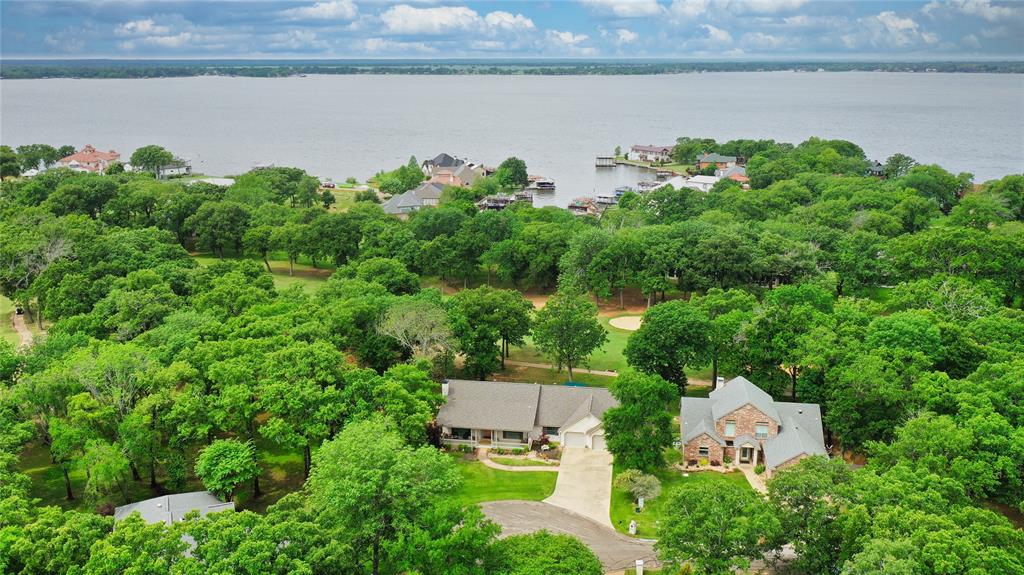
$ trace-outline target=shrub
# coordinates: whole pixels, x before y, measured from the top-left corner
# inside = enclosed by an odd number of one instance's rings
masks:
[[[113,516],[115,512],[115,506],[110,502],[103,502],[98,505],[96,509],[96,514],[103,516]]]
[[[724,456],[723,459],[723,463],[726,465],[728,465],[732,463],[732,461],[731,457],[727,456]]]
[[[754,472],[759,475],[763,473],[765,471],[765,467],[764,464],[759,464],[754,468]]]
[[[689,459],[691,460],[687,460],[687,465],[690,466],[695,466],[698,464],[698,460],[694,459]]]
[[[711,462],[710,460],[710,465],[714,467],[717,467],[721,465],[721,462],[717,460],[712,460]]]
[[[705,466],[708,465],[708,459],[706,458],[701,458],[700,460],[700,464],[701,466]]]
[[[616,477],[615,482],[616,486],[629,492],[635,501],[642,497],[645,499],[653,499],[659,496],[661,492],[661,483],[655,476],[643,473],[635,469],[630,469],[621,473]]]

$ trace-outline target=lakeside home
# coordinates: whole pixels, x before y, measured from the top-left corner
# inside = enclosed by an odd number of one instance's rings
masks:
[[[665,163],[671,161],[672,146],[638,145],[633,145],[630,149],[626,157],[630,160],[635,161],[657,163]]]
[[[100,151],[95,148],[91,145],[87,144],[82,149],[75,153],[60,159],[56,163],[56,167],[63,167],[71,169],[75,171],[82,171],[94,173],[101,173],[105,171],[111,163],[118,161],[120,157],[120,153],[114,150],[110,150],[106,152]]]

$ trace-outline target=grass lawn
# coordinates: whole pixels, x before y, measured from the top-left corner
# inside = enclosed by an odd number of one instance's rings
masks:
[[[504,457],[490,457],[490,460],[497,463],[509,466],[522,467],[531,466],[552,465],[552,463],[540,460],[532,459],[524,459]]]
[[[343,184],[330,191],[335,199],[335,203],[331,206],[329,211],[334,212],[342,212],[346,211],[356,204],[355,197],[357,192],[352,185]]]
[[[600,317],[599,320],[608,332],[608,341],[600,348],[593,353],[587,366],[580,366],[589,369],[608,371],[620,371],[628,367],[624,354],[624,349],[629,336],[632,332],[610,326],[608,322],[611,317]],[[549,359],[542,354],[533,344],[531,339],[527,337],[525,346],[511,348],[510,353],[511,360],[535,363],[550,363]],[[617,315],[636,315],[629,313],[622,313]]]
[[[333,268],[322,266],[315,268],[309,263],[297,262],[294,266],[294,275],[289,275],[289,266],[287,260],[280,260],[270,259],[271,268],[273,271],[272,278],[277,289],[285,289],[293,285],[300,285],[308,292],[313,291],[326,282],[333,272]],[[197,263],[204,266],[209,265],[217,261],[218,257],[208,254],[192,255]],[[262,265],[262,261],[256,260]]]
[[[20,345],[20,337],[13,327],[12,320],[15,308],[13,302],[6,297],[0,296],[0,339],[6,340],[14,346]]]
[[[453,497],[461,504],[473,504],[487,501],[502,500],[528,500],[539,501],[553,494],[557,473],[541,471],[531,472],[517,472],[492,469],[478,462],[457,458],[456,462],[464,483]]]
[[[738,471],[726,474],[711,471],[690,473],[688,477],[684,477],[680,471],[673,469],[667,469],[654,473],[662,482],[662,494],[653,501],[646,502],[643,512],[635,513],[635,505],[630,495],[624,491],[613,487],[610,512],[612,524],[619,531],[628,535],[629,522],[636,519],[638,528],[637,537],[652,538],[656,536],[657,525],[664,506],[674,491],[701,484],[718,484],[724,482],[730,482],[751,489],[744,475]],[[616,469],[616,474],[621,470]]]
[[[240,509],[262,512],[269,506],[289,493],[299,490],[304,482],[302,452],[281,449],[261,438],[256,443],[261,472],[260,479],[262,495],[257,501],[252,498],[252,484],[248,481],[236,491],[236,500]],[[20,459],[20,469],[31,478],[30,496],[41,500],[41,505],[56,505],[66,510],[73,509],[85,511],[94,511],[100,502],[86,500],[84,493],[86,478],[85,471],[80,468],[72,468],[69,474],[75,499],[71,501],[66,500],[63,475],[60,467],[51,463],[48,448],[38,443],[31,443],[25,448]],[[142,480],[129,482],[129,497],[131,501],[145,500],[160,495],[158,491],[150,488],[146,477]],[[183,491],[202,490],[203,486],[197,478],[191,477]],[[125,504],[121,493],[114,493],[104,498],[116,506]],[[160,473],[156,479],[163,485],[167,477]]]
[[[514,366],[508,365],[506,369],[495,373],[491,377],[497,381],[505,381],[529,383],[562,384],[569,382],[568,372],[564,370],[560,372],[554,369]],[[574,372],[573,382],[595,387],[608,387],[615,378],[610,376],[597,375]]]

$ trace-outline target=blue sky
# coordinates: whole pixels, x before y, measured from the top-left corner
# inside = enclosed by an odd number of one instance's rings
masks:
[[[462,2],[411,0],[233,1],[115,1],[3,0],[0,4],[0,56],[7,58],[36,57],[55,58],[268,58],[279,57],[324,58],[649,57],[719,59],[1018,59],[1024,56],[1024,3],[977,0],[880,2],[872,1],[753,0],[573,0]]]

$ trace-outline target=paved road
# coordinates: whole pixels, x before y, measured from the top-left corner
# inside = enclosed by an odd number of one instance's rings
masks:
[[[586,517],[611,529],[610,508],[612,473],[612,456],[608,451],[573,447],[564,447],[560,462],[560,470],[553,494],[544,501]]]
[[[636,559],[644,559],[649,566],[655,558],[652,542],[630,538],[611,529],[570,511],[542,502],[520,501],[496,501],[479,504],[489,518],[502,526],[502,536],[521,534],[545,529],[550,532],[575,536],[595,552],[607,571],[634,568]]]

